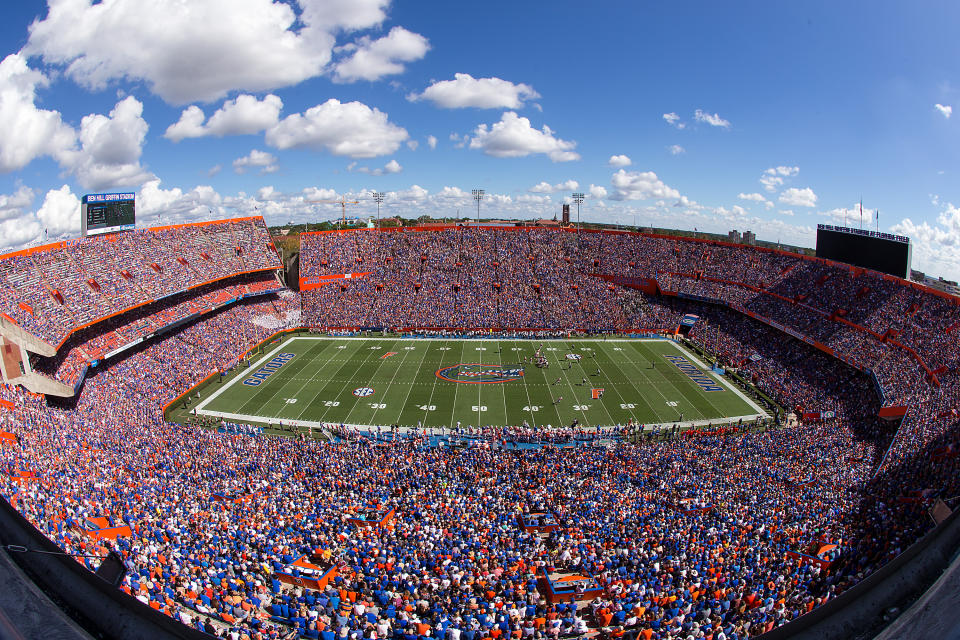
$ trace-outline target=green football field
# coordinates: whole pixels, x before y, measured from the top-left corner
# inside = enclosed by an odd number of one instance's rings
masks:
[[[588,427],[633,423],[652,424],[698,423],[745,420],[764,415],[761,409],[677,343],[657,339],[509,340],[469,340],[325,337],[306,336],[267,345],[264,354],[253,359],[220,383],[206,387],[195,413],[223,418],[229,421],[318,427],[325,423],[438,427],[496,425],[568,426],[575,420]],[[539,367],[530,361],[539,347],[549,366]]]

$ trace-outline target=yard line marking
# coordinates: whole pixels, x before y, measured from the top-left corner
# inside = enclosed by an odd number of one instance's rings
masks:
[[[425,406],[429,406],[432,404],[433,398],[436,388],[437,380],[439,380],[436,375],[434,375],[428,400]],[[427,423],[430,411],[428,410],[424,410],[424,417],[422,421],[425,427],[428,426]],[[441,352],[441,359],[439,364],[439,368],[443,368],[443,354],[448,352]],[[429,346],[425,350],[425,359],[426,354],[429,350]],[[451,422],[447,419],[448,425]],[[452,412],[450,417],[452,418]]]
[[[357,369],[358,372],[362,367],[370,362],[370,357],[376,355],[379,361],[374,371],[370,376],[368,384],[372,384],[372,381],[376,379],[380,369],[388,359],[382,357],[383,353],[378,349],[370,349],[371,353]],[[367,401],[367,398],[357,397],[354,403],[346,415],[346,419],[349,420],[350,416],[360,407],[361,403]],[[392,344],[396,344],[400,339],[394,339]],[[383,390],[382,397],[386,398],[386,391]]]
[[[292,395],[293,398],[299,400],[303,389],[314,380],[313,375],[301,384],[296,393]],[[316,368],[315,375],[320,374],[326,367],[329,361],[324,363],[319,367]],[[298,412],[296,417],[297,419],[301,418],[303,414],[310,406],[306,405]],[[274,417],[275,418],[282,422],[280,415],[286,407],[284,404]],[[279,389],[281,391],[285,389],[287,385],[285,385]],[[306,355],[309,351],[302,354]],[[291,379],[290,381],[296,381]]]
[[[480,427],[481,415],[481,407],[483,402],[482,397],[482,392],[484,385],[473,385],[477,387],[477,426]],[[483,355],[485,347],[481,348],[476,348],[479,354],[480,368],[482,371],[483,367]],[[506,421],[506,416],[503,420]]]
[[[507,406],[506,395],[507,395],[505,387],[502,384],[500,389],[504,407],[504,427],[508,422],[509,412]],[[501,342],[497,341],[498,357],[501,370],[503,370],[503,359]],[[527,391],[528,403],[529,407],[529,394]],[[524,388],[526,392],[526,386],[524,383]],[[531,415],[534,413],[530,410]]]
[[[451,413],[449,422],[451,427],[453,426],[454,418],[457,411],[457,399],[460,387],[465,385],[456,384],[454,390],[454,401],[451,409]],[[464,351],[467,341],[461,341],[461,350],[458,362],[463,363],[464,359]]]
[[[321,395],[326,393],[328,387],[334,383],[345,384],[349,384],[354,381],[353,376],[343,381],[335,377],[349,364],[355,363],[355,358],[348,358],[333,372],[334,376],[326,380],[319,380],[322,384],[312,396],[309,402],[305,403],[305,405],[298,416],[298,420],[303,418],[304,413],[314,408],[316,402],[320,399]],[[332,407],[324,405],[325,408],[320,416],[322,422]],[[356,355],[362,347],[361,342],[351,353]],[[354,372],[366,362],[366,357],[354,371]],[[339,391],[333,396],[339,395]]]
[[[396,376],[403,367],[407,356],[412,351],[404,350],[404,355],[384,393],[384,397],[386,398],[396,379]],[[413,387],[411,383],[403,402],[400,407],[400,414],[398,414],[398,420],[399,422],[399,417],[402,413]],[[424,349],[420,360],[417,366],[417,373],[419,373],[422,367],[421,366],[426,355],[427,349]],[[371,421],[375,418],[379,409],[375,409],[374,413],[371,417]]]
[[[610,358],[611,363],[617,368],[623,380],[627,382],[634,390],[638,398],[631,403],[638,404],[641,402],[648,407],[655,415],[658,421],[662,420],[661,414],[646,397],[642,389],[638,388],[620,365],[616,359]],[[657,385],[643,374],[640,368],[634,365],[635,369],[640,372],[646,384],[644,386],[656,387]],[[637,422],[637,416],[631,412],[631,416]],[[639,353],[637,349],[635,353]],[[660,424],[668,424],[662,422]]]
[[[573,404],[585,404],[578,400],[577,397],[576,390],[570,381],[569,376],[564,372],[567,371],[560,366],[560,370],[563,372],[563,376],[567,384],[571,391],[573,398]],[[590,422],[589,418],[584,410],[580,411],[584,421],[588,426],[592,426]],[[570,362],[575,362],[580,365],[581,372],[585,374],[585,370],[582,364],[583,360],[582,355],[580,360],[572,361]],[[564,352],[564,361],[566,358],[566,352]],[[587,377],[586,374],[580,377]],[[562,418],[560,418],[561,424],[562,427]],[[571,367],[570,371],[572,371]],[[558,413],[559,415],[559,408]]]

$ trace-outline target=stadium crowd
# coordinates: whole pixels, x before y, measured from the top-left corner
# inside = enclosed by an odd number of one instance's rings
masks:
[[[119,551],[128,565],[122,589],[156,610],[216,635],[257,639],[295,636],[333,640],[518,640],[585,636],[731,640],[752,637],[786,623],[841,594],[911,544],[932,526],[926,510],[932,500],[957,495],[960,484],[955,335],[957,309],[933,294],[875,276],[769,251],[624,235],[501,230],[304,235],[300,268],[305,277],[370,272],[368,276],[303,292],[305,322],[326,327],[367,326],[672,331],[683,314],[700,316],[688,337],[800,414],[830,412],[832,417],[767,431],[628,443],[629,430],[613,430],[617,446],[556,447],[578,437],[574,429],[540,437],[524,425],[497,425],[470,432],[487,446],[433,448],[425,438],[272,438],[166,423],[161,408],[207,374],[236,365],[239,355],[293,319],[302,299],[289,294],[242,300],[153,339],[91,370],[74,403],[49,402],[10,388],[0,393],[13,407],[0,410],[0,470],[0,493],[48,537],[72,554]],[[549,602],[542,589],[544,574],[588,575],[603,591],[587,602]],[[592,273],[657,278],[661,288],[722,303],[643,295],[588,276]],[[877,376],[883,399],[868,374],[741,312],[748,311],[831,346]],[[308,577],[301,557],[339,574],[322,590],[291,586],[281,576]],[[524,514],[553,513],[560,528],[545,535],[522,531],[517,522]],[[911,408],[898,429],[876,417],[892,397]],[[115,540],[96,536],[98,518],[131,528]],[[396,512],[383,526],[357,526],[352,515]],[[891,332],[938,373],[938,387],[908,351],[890,342]],[[130,315],[110,326],[124,334],[144,318]],[[36,277],[36,256],[30,256],[18,277]],[[546,446],[518,450],[497,444],[538,441]],[[164,310],[177,317],[179,301]]]
[[[227,357],[266,335],[250,318],[272,312],[269,302],[229,307],[92,375],[75,407],[46,406],[39,400],[7,392],[17,406],[3,415],[4,430],[16,433],[17,445],[2,448],[4,469],[34,471],[35,481],[3,476],[2,491],[30,520],[68,552],[120,551],[133,570],[122,587],[145,603],[183,621],[223,634],[234,628],[252,638],[298,633],[304,637],[426,637],[576,636],[596,627],[612,638],[625,628],[653,638],[719,637],[746,638],[791,619],[838,594],[892,556],[923,528],[924,518],[903,519],[893,498],[884,528],[866,537],[858,512],[880,449],[848,427],[848,420],[745,435],[630,445],[513,451],[489,447],[450,451],[404,439],[392,444],[355,441],[336,443],[227,434],[163,422],[160,406],[210,370],[232,365]],[[605,588],[604,595],[577,608],[547,602],[535,585],[541,570],[590,574]],[[340,567],[338,579],[319,592],[282,586],[278,573],[299,574],[293,562],[303,556]],[[540,510],[555,513],[562,529],[544,538],[517,531],[517,517]],[[384,529],[354,527],[347,519],[356,512],[383,511],[395,507],[398,516]],[[87,523],[91,517],[130,527],[132,534],[113,541],[93,538]],[[902,465],[896,491],[919,486]],[[825,545],[836,545],[822,561],[804,559]],[[856,564],[842,573],[825,564],[830,561]]]
[[[235,300],[282,290],[281,286],[273,273],[259,272],[230,278],[169,297],[157,302],[141,306],[128,313],[110,318],[74,333],[54,356],[49,358],[35,357],[31,369],[74,388],[80,382],[87,367],[119,349],[135,344],[147,337],[195,316],[209,312]]]
[[[567,329],[593,331],[626,328],[623,306],[635,293],[592,278],[580,278],[573,263],[555,245],[556,235],[539,230],[522,233],[499,230],[454,229],[425,232],[303,235],[300,266],[302,279],[349,273],[370,275],[336,281],[304,293],[304,315],[315,325],[325,327],[367,326],[372,327]]]
[[[304,316],[311,324],[323,327],[367,326],[390,327],[576,329],[586,331],[643,329],[636,324],[636,293],[588,276],[592,274],[657,279],[659,290],[724,303],[739,312],[760,317],[816,342],[858,367],[875,374],[886,406],[906,405],[939,375],[960,369],[956,337],[960,326],[960,306],[955,298],[858,268],[845,266],[775,250],[625,233],[578,233],[546,229],[506,227],[377,232],[371,231],[307,234],[302,237],[301,272],[305,278],[351,273],[370,275],[325,285],[304,293]]]
[[[246,218],[233,220],[136,230],[124,233],[95,236],[0,256],[0,311],[9,319],[52,346],[59,347],[71,333],[103,318],[209,282],[248,272],[282,267],[262,218]]]

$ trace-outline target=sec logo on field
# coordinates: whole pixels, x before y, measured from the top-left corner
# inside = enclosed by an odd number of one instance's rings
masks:
[[[369,387],[362,387],[354,390],[353,395],[360,397],[367,397],[373,394],[375,390]]]

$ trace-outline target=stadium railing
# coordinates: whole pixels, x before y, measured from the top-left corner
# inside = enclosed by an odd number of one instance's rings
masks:
[[[933,583],[950,562],[960,544],[960,510],[955,510],[949,517],[891,561],[848,590],[817,608],[783,626],[774,629],[758,637],[764,640],[842,640],[858,637],[866,637],[865,621],[877,621],[878,626],[884,626],[882,616],[885,611],[905,604],[904,600],[917,595]]]
[[[4,499],[0,498],[0,542],[9,549],[14,560],[55,602],[62,603],[75,619],[79,619],[88,630],[94,630],[99,636],[109,638],[138,638],[192,640],[210,639],[209,635],[187,626],[137,600],[93,573],[69,556],[65,555],[59,547],[44,536]]]

